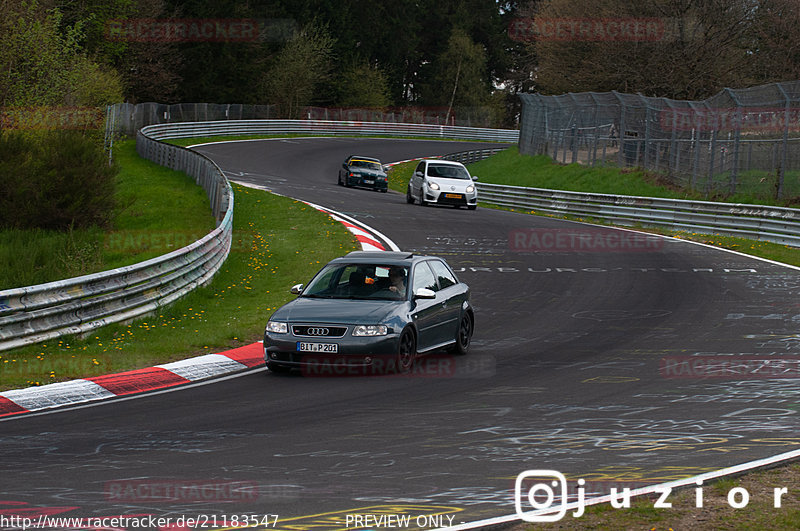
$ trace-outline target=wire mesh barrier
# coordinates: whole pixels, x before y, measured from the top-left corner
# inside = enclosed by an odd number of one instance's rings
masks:
[[[708,196],[744,193],[779,198],[800,196],[800,81],[764,85],[745,89],[726,89],[705,101],[682,101],[613,92],[605,93],[573,93],[556,96],[521,94],[523,104],[521,117],[520,152],[529,155],[544,154],[559,162],[626,167],[639,167],[666,177],[673,184],[705,192]]]

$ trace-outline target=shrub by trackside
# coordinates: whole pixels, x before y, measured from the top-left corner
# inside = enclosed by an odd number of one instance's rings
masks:
[[[37,133],[11,131],[0,134],[0,228],[65,230],[95,226],[108,227],[113,217],[115,206],[114,194],[117,169],[115,165],[110,165],[101,145],[77,131],[52,131]]]

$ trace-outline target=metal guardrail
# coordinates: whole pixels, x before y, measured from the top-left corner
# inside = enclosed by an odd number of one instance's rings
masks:
[[[489,148],[491,149],[477,150],[473,150],[454,153],[442,156],[441,159],[459,162],[463,164],[469,164],[481,161],[506,149],[507,148]]]
[[[725,235],[772,242],[791,246],[800,247],[800,210],[788,208],[746,204],[723,203],[575,192],[493,184],[478,182],[479,201],[506,207],[526,209],[553,214],[593,218],[628,226],[640,225],[667,228],[673,230]]]
[[[0,291],[0,351],[35,343],[70,334],[81,334],[111,323],[125,321],[142,316],[170,303],[210,280],[229,254],[232,238],[233,198],[230,186],[220,170],[212,161],[197,153],[150,139],[141,131],[137,140],[137,149],[142,156],[163,165],[188,173],[207,191],[213,212],[218,221],[217,228],[201,239],[187,246],[162,256],[133,265],[89,275],[32,286]]]
[[[144,127],[137,134],[137,150],[140,156],[167,167],[188,173],[205,189],[218,225],[216,229],[198,241],[165,255],[137,264],[99,273],[43,284],[0,291],[0,351],[35,343],[70,334],[82,334],[110,323],[126,321],[145,315],[176,300],[198,286],[208,282],[222,264],[230,251],[232,237],[233,197],[230,185],[213,161],[194,151],[161,142],[165,139],[204,136],[251,134],[299,134],[428,137],[509,142],[518,142],[518,131],[448,126],[393,123],[317,121],[311,120],[250,120],[238,121],[172,123]]]
[[[241,120],[239,121],[195,122],[172,123],[148,126],[142,129],[153,139],[180,138],[225,135],[275,135],[290,134],[358,136],[382,136],[419,137],[516,143],[519,139],[519,130],[488,129],[454,126],[396,123],[379,122],[296,120]]]

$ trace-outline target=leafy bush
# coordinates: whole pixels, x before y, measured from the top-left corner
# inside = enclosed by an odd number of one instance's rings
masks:
[[[101,146],[95,141],[75,131],[62,130],[43,132],[38,134],[10,132],[0,135],[0,228],[13,228],[20,229],[35,228],[59,230],[96,226],[107,227],[113,216],[115,205],[114,196],[117,168],[110,164]]]

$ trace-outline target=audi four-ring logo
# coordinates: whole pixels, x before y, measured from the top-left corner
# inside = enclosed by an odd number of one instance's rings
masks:
[[[322,336],[326,336],[330,333],[328,328],[308,328],[306,332],[308,334],[306,335]]]

